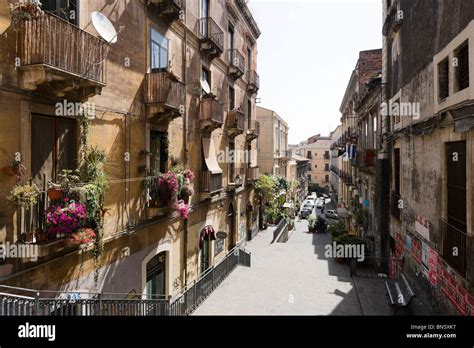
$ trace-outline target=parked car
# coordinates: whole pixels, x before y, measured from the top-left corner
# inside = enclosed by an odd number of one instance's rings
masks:
[[[332,210],[327,210],[325,213],[325,217],[328,218],[334,219],[338,219],[338,216],[336,211]]]
[[[313,204],[308,202],[309,203],[304,204],[301,209],[301,217],[304,218],[305,218],[312,214],[314,207],[314,205]]]
[[[313,206],[316,202],[317,198],[316,196],[308,196],[306,200],[306,202],[310,202],[313,203]]]

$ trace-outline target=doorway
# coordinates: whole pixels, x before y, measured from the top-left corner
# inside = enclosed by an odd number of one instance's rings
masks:
[[[148,299],[163,299],[166,295],[166,252],[161,252],[149,261],[146,266],[146,291]]]

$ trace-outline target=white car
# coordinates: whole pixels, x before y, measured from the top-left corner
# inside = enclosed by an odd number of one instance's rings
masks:
[[[327,210],[325,213],[325,217],[333,219],[338,219],[338,216],[336,211],[332,210]]]
[[[308,196],[305,202],[310,202],[314,205],[315,203],[316,205],[317,197],[313,196]]]

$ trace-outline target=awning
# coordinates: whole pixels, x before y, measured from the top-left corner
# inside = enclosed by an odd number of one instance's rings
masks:
[[[201,231],[199,239],[199,245],[201,250],[207,237],[211,239],[209,240],[216,240],[215,230],[214,230],[213,226],[209,225],[208,225]]]
[[[212,138],[202,138],[202,143],[204,154],[205,161],[207,166],[207,169],[213,174],[221,174],[222,170],[219,165],[217,161],[215,147],[214,142]]]

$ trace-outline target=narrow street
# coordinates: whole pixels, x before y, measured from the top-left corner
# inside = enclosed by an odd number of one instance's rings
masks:
[[[252,264],[250,268],[238,267],[209,297],[194,313],[194,315],[360,315],[367,314],[390,315],[391,311],[386,302],[382,279],[358,279],[354,281],[350,276],[348,265],[338,263],[333,259],[327,259],[324,255],[324,246],[330,243],[330,236],[326,234],[311,234],[307,232],[307,220],[296,221],[296,227],[287,243],[271,243],[274,226],[260,232],[246,247],[252,254]]]

